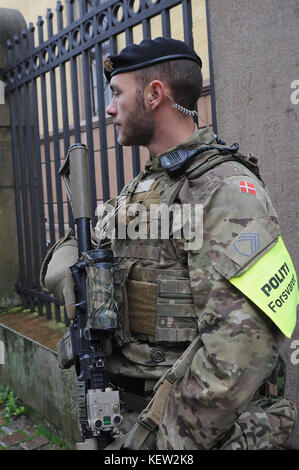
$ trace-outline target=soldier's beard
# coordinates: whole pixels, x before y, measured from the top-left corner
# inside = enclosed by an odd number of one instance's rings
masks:
[[[134,145],[148,146],[153,139],[155,134],[155,124],[152,113],[146,109],[144,102],[143,94],[140,89],[137,89],[136,94],[136,99],[135,108],[129,112],[125,121],[120,127],[119,132],[118,140],[121,145],[129,146]]]

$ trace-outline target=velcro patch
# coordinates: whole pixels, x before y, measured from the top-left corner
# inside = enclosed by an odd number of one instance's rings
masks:
[[[147,179],[149,180],[140,181],[136,188],[134,192],[137,193],[148,191],[151,187],[152,183],[156,180],[152,179]]]
[[[225,256],[233,261],[241,268],[243,267],[271,244],[277,239],[279,232],[277,224],[273,223],[270,218],[266,217],[255,220],[248,224],[246,228],[236,237],[231,242],[224,250],[223,252]]]

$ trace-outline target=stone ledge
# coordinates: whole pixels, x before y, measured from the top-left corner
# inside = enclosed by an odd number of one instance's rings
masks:
[[[57,342],[64,333],[65,328],[54,327],[53,322],[41,317],[37,317],[27,313],[21,312],[19,313],[0,314],[0,341],[4,342],[5,356],[5,363],[0,366],[0,382],[14,391],[21,401],[46,420],[64,435],[66,442],[72,444],[80,440],[80,436],[77,423],[77,405],[76,388],[77,380],[74,368],[63,370],[59,368],[57,354],[55,350]]]
[[[23,336],[40,344],[40,345],[50,349],[54,352],[56,352],[56,347],[57,343],[67,330],[63,325],[34,313],[20,311],[18,312],[9,312],[0,314],[0,324],[1,324],[19,333]]]

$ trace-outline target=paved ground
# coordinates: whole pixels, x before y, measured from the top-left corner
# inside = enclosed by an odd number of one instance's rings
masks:
[[[4,416],[4,407],[0,405],[0,450],[61,450],[61,448],[53,443],[49,438],[42,434],[39,426],[35,424],[26,416],[21,416],[14,419],[6,419]]]

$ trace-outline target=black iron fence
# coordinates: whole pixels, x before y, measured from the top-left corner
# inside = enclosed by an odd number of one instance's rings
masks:
[[[66,227],[74,227],[71,213],[58,172],[60,165],[71,143],[85,141],[88,148],[91,199],[93,218],[92,223],[96,224],[96,207],[100,200],[106,201],[110,196],[112,183],[120,192],[126,180],[122,148],[118,145],[114,131],[108,129],[109,123],[105,111],[109,98],[109,92],[104,79],[102,63],[104,55],[117,53],[119,48],[134,42],[136,33],[140,40],[151,37],[151,20],[159,18],[162,36],[172,37],[171,11],[179,7],[184,41],[193,47],[192,8],[198,2],[189,0],[98,0],[92,4],[87,0],[66,0],[65,6],[58,0],[55,15],[49,9],[45,22],[38,16],[37,29],[30,22],[28,30],[22,32],[21,36],[12,38],[7,42],[8,54],[8,67],[4,74],[7,95],[10,105],[16,203],[16,210],[20,267],[20,281],[16,287],[25,305],[50,318],[54,311],[56,320],[61,321],[61,306],[59,301],[41,290],[39,282],[40,266],[48,247],[65,234]],[[132,177],[140,172],[140,148],[131,147]],[[96,171],[95,155],[98,151],[100,165]],[[109,168],[111,156],[113,152],[114,169]],[[54,22],[57,26],[54,33]]]

